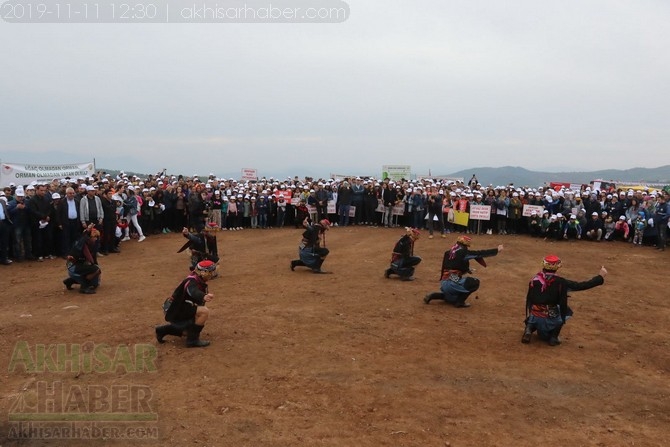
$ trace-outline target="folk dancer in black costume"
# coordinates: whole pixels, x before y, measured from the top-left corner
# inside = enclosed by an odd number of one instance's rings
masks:
[[[97,249],[100,233],[95,227],[94,223],[90,223],[78,240],[72,246],[67,257],[66,266],[68,273],[68,278],[64,279],[63,282],[67,289],[71,291],[74,284],[80,284],[80,293],[89,294],[95,294],[100,281],[101,271],[97,261]]]
[[[205,226],[203,230],[198,233],[190,233],[188,228],[184,227],[181,234],[188,240],[178,251],[178,253],[182,252],[187,249],[190,249],[191,259],[189,270],[193,271],[198,263],[204,260],[210,260],[217,264],[219,260],[216,232],[220,229],[215,223],[211,222]]]
[[[486,268],[486,264],[483,258],[496,255],[504,249],[502,244],[496,248],[483,250],[469,250],[472,240],[469,236],[462,235],[458,237],[456,243],[444,254],[441,275],[441,291],[428,294],[424,298],[424,303],[429,304],[432,299],[441,299],[459,308],[463,308],[471,306],[466,301],[470,294],[477,290],[480,285],[479,279],[471,276],[465,276],[471,272],[469,265],[469,260],[475,260]]]
[[[291,261],[290,269],[293,270],[298,266],[305,266],[311,269],[315,273],[327,273],[320,269],[325,259],[329,255],[329,250],[326,246],[325,241],[325,234],[328,230],[330,226],[330,221],[326,219],[321,219],[317,224],[311,224],[308,217],[303,224],[306,229],[303,233],[301,242],[299,246],[299,259]]]
[[[211,260],[205,260],[198,263],[192,273],[180,283],[163,305],[166,320],[169,324],[155,327],[156,336],[159,343],[164,343],[163,338],[167,335],[181,336],[185,330],[187,334],[186,347],[207,347],[211,342],[200,339],[200,334],[209,316],[209,310],[206,306],[215,296],[208,292],[207,282],[211,279],[218,266]]]
[[[526,325],[522,339],[522,343],[530,343],[533,332],[537,331],[538,335],[541,340],[547,341],[550,346],[555,346],[561,343],[559,335],[563,326],[573,314],[568,304],[568,292],[586,290],[603,284],[608,271],[602,266],[599,273],[588,281],[578,282],[560,277],[556,272],[561,266],[561,261],[559,257],[554,255],[547,255],[543,261],[542,270],[533,277],[529,284],[526,301]]]
[[[413,254],[414,242],[420,238],[420,232],[417,228],[405,227],[406,234],[401,237],[395,245],[391,256],[390,267],[385,271],[384,276],[388,279],[392,274],[396,274],[404,281],[411,281],[415,279],[414,276],[415,266],[419,264],[423,259]]]

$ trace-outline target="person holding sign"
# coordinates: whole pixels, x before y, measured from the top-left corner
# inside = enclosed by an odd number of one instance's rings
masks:
[[[483,258],[488,257],[495,256],[503,250],[503,244],[499,245],[497,248],[473,251],[469,248],[473,240],[468,236],[463,235],[458,237],[456,242],[444,255],[441,274],[441,292],[430,293],[424,297],[424,303],[429,304],[432,299],[441,299],[459,308],[463,308],[471,306],[466,301],[470,294],[477,290],[480,285],[479,279],[465,274],[472,273],[469,266],[469,260],[475,260],[486,268],[486,264]]]

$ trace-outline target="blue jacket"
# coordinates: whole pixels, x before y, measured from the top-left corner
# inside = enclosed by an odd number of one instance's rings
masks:
[[[670,204],[666,202],[662,204],[660,202],[658,205],[655,213],[653,218],[654,226],[661,225],[667,225],[670,214]]]

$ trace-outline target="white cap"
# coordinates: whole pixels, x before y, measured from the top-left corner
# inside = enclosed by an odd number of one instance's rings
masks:
[[[94,191],[95,189],[92,185],[88,185],[87,187],[86,185],[86,191]]]
[[[592,212],[592,216],[598,216],[598,212],[594,212],[596,211]]]

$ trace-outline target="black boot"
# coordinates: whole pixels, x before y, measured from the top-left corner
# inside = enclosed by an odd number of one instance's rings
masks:
[[[391,268],[387,269],[386,269],[384,273],[384,277],[388,279],[393,272]]]
[[[550,332],[550,337],[547,343],[551,346],[556,346],[561,344],[561,341],[559,337],[560,332],[562,327],[560,327],[555,329]]]
[[[157,341],[160,343],[164,343],[163,337],[167,335],[181,336],[183,331],[176,326],[170,323],[165,325],[158,326],[157,325],[155,329]]]
[[[294,271],[295,267],[298,266],[305,266],[304,262],[300,260],[294,260],[292,261],[291,262],[291,270]]]
[[[436,299],[444,299],[444,296],[442,292],[435,292],[433,293],[427,294],[424,298],[424,302],[425,304],[429,304],[431,300]]]
[[[63,280],[63,284],[66,286],[67,290],[71,290],[73,289],[72,287],[76,282],[75,280],[69,277]]]
[[[96,292],[92,285],[90,281],[83,279],[80,283],[80,293],[85,294],[95,294]]]
[[[526,324],[524,332],[522,338],[522,343],[526,344],[530,343],[532,334],[532,329],[531,325],[527,324]]]
[[[466,308],[470,307],[470,303],[465,302],[469,297],[472,292],[467,292],[469,293],[459,293],[454,296],[455,300],[452,304],[457,308]]]
[[[192,324],[188,329],[187,333],[187,337],[186,346],[190,348],[191,347],[205,347],[210,345],[209,341],[199,339],[200,334],[204,327],[203,325]]]

